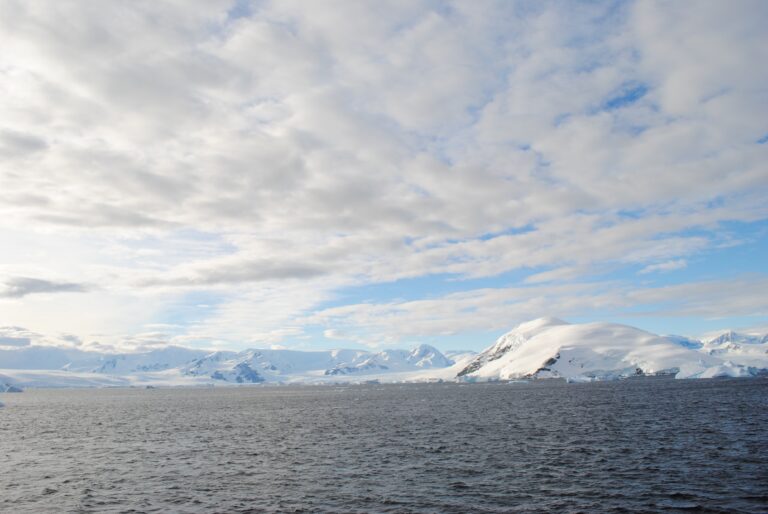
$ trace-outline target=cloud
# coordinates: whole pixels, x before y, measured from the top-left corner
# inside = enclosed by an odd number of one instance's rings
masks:
[[[321,268],[307,263],[284,263],[261,260],[248,260],[239,263],[235,266],[217,266],[207,263],[203,266],[198,266],[188,275],[184,275],[182,270],[178,270],[175,275],[154,278],[143,283],[147,285],[174,286],[208,286],[232,284],[247,284],[252,282],[273,281],[279,281],[291,279],[306,279],[321,276],[326,272]]]
[[[61,334],[59,337],[60,340],[72,346],[79,346],[83,344],[83,342],[80,337],[72,334]]]
[[[708,112],[709,106],[687,105],[701,116],[693,121],[668,119],[655,103],[672,96],[677,77],[706,77],[705,91],[727,89],[742,76],[758,73],[746,60],[691,60],[691,47],[671,44],[659,52],[660,20],[677,18],[685,36],[715,49],[719,45],[737,55],[747,48],[753,23],[711,5],[692,20],[677,8],[662,13],[657,6],[619,9],[614,21],[632,30],[625,38],[597,21],[611,10],[599,4],[581,10],[538,8],[522,15],[513,6],[432,8],[425,5],[358,10],[356,28],[344,22],[349,11],[284,3],[266,4],[248,16],[224,23],[226,3],[211,3],[194,15],[175,11],[179,6],[118,8],[78,10],[77,6],[42,9],[18,5],[7,43],[26,59],[7,57],[8,102],[16,106],[13,122],[31,134],[47,130],[37,120],[44,115],[60,128],[55,141],[34,165],[35,176],[6,182],[21,195],[31,183],[57,206],[56,212],[30,205],[14,214],[43,223],[113,227],[198,226],[220,231],[229,228],[334,232],[394,231],[412,237],[436,236],[451,240],[507,228],[509,219],[523,225],[583,209],[645,208],[684,196],[693,200],[710,197],[713,183],[700,177],[721,175],[725,154],[710,149],[731,147],[741,135],[717,131],[702,140],[701,133],[720,112]],[[630,83],[646,84],[643,96],[624,108],[602,113],[598,107],[631,89]],[[706,31],[711,41],[694,34],[723,15],[748,33]],[[743,163],[718,185],[722,194],[743,190],[732,183],[749,174]],[[76,31],[40,32],[64,14],[79,21]],[[146,28],[161,13],[175,22],[151,31]],[[61,90],[64,102],[50,106],[50,88]],[[638,138],[624,132],[624,125],[643,127]],[[735,70],[729,78],[714,72],[720,65]],[[738,111],[741,120],[757,123],[757,116]],[[80,137],[77,127],[88,127],[90,139]],[[575,47],[567,41],[591,35]],[[684,106],[668,101],[675,114]],[[728,92],[714,103],[736,98]],[[43,142],[54,133],[33,136]],[[675,165],[674,173],[658,165]]]
[[[21,133],[10,130],[2,130],[0,133],[0,154],[14,158],[24,156],[45,150],[48,146],[45,141],[30,134]]]
[[[31,345],[33,341],[39,340],[42,336],[26,329],[22,327],[14,326],[0,326],[0,346],[13,347],[23,347]]]
[[[33,293],[79,291],[77,307],[103,319],[86,332],[100,333],[108,321],[117,327],[111,341],[119,341],[124,327],[175,318],[168,307],[193,291],[222,295],[217,307],[179,322],[191,337],[285,340],[306,336],[295,324],[342,288],[442,275],[461,281],[518,274],[519,300],[531,302],[524,312],[535,312],[539,296],[529,286],[553,286],[547,300],[558,301],[558,287],[587,281],[606,270],[658,279],[660,273],[718,247],[733,225],[768,219],[764,137],[768,70],[755,64],[768,61],[766,2],[702,3],[695,11],[665,2],[594,2],[587,5],[455,2],[357,3],[257,2],[208,1],[88,5],[10,0],[0,4],[0,141],[0,225],[2,274],[15,277],[63,276],[67,283],[17,277],[0,288],[2,298],[39,297]],[[43,301],[34,304],[54,332],[74,329]],[[479,320],[491,320],[492,304],[475,305]],[[13,313],[27,325],[36,313],[18,310]]]
[[[78,337],[71,334],[45,334],[33,331],[23,327],[17,326],[0,326],[0,347],[10,347],[43,346],[53,346],[67,348],[78,347],[83,345],[83,341]]]
[[[0,285],[0,298],[21,298],[32,294],[55,293],[78,292],[84,292],[88,289],[85,285],[81,284],[61,282],[56,282],[40,279],[25,277],[14,277],[6,279],[4,283]]]
[[[768,301],[763,293],[764,289],[768,284],[768,277],[760,274],[739,276],[732,279],[714,280],[671,285],[652,288],[642,288],[628,293],[627,298],[631,303],[655,307],[646,308],[647,313],[668,316],[689,316],[705,318],[718,318],[754,316],[768,316]]]
[[[679,259],[677,260],[671,260],[655,264],[649,265],[640,270],[638,273],[643,274],[658,272],[666,272],[683,269],[687,267],[687,261],[683,259]]]
[[[341,330],[333,328],[323,330],[323,336],[329,339],[348,339],[353,336]]]
[[[380,345],[389,345],[413,338],[440,337],[475,331],[503,331],[520,322],[546,315],[568,318],[581,317],[602,319],[620,317],[654,317],[696,316],[706,318],[720,318],[732,316],[768,316],[768,303],[763,294],[768,278],[740,276],[730,280],[719,280],[658,287],[638,288],[626,283],[608,282],[575,283],[564,285],[541,285],[522,287],[476,289],[421,300],[350,304],[318,310],[300,321],[307,325],[325,326],[326,337],[353,340],[357,337]]]

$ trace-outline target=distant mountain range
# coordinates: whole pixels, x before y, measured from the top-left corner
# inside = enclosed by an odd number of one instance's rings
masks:
[[[144,353],[110,354],[41,346],[0,349],[0,392],[11,387],[177,386],[245,384],[328,383],[516,380],[559,378],[575,381],[608,380],[640,375],[667,375],[679,378],[704,378],[722,376],[745,377],[768,374],[768,335],[744,334],[730,331],[704,341],[680,336],[659,336],[630,326],[607,323],[572,324],[553,318],[541,318],[517,326],[482,352],[452,352],[444,354],[432,346],[422,345],[410,350],[386,350],[379,352],[354,350],[304,351],[263,349],[210,352],[173,346]]]

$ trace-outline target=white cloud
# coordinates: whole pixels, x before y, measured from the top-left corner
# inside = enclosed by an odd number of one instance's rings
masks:
[[[503,331],[518,323],[546,314],[564,318],[585,317],[596,319],[608,317],[636,317],[642,326],[643,317],[662,316],[696,316],[707,319],[734,316],[768,316],[768,303],[763,292],[768,283],[765,277],[740,276],[730,280],[720,280],[650,288],[640,288],[616,282],[575,283],[566,285],[549,285],[471,290],[424,300],[353,304],[319,310],[302,321],[309,325],[316,324],[333,328],[326,329],[329,337],[352,339],[352,334],[364,334],[368,341],[381,345],[393,344],[416,337],[446,336],[469,331]]]
[[[88,287],[82,284],[50,281],[44,279],[25,277],[9,277],[0,283],[0,298],[20,298],[32,294],[56,293],[79,292],[85,292]]]
[[[572,301],[566,288],[599,270],[643,266],[642,274],[670,270],[722,242],[723,222],[767,219],[766,146],[754,143],[766,134],[767,84],[766,2],[700,2],[697,7],[659,2],[593,3],[587,5],[448,2],[254,2],[249,15],[231,16],[232,1],[144,2],[93,5],[10,0],[0,4],[0,180],[0,270],[6,277],[33,277],[5,287],[3,321],[84,337],[107,333],[111,345],[163,318],[167,306],[193,293],[221,295],[221,303],[188,320],[167,340],[288,340],[306,336],[299,322],[342,287],[446,273],[461,278],[491,277],[514,270],[537,270],[524,282],[549,286],[544,297],[520,286],[513,301],[525,314]],[[474,305],[476,320],[443,331],[473,329],[511,311],[488,302]],[[439,331],[440,318],[406,320],[395,332]],[[30,292],[87,289],[65,306]],[[96,318],[79,329],[65,317],[87,310]],[[385,319],[392,313],[377,307],[370,313]],[[635,89],[637,101],[617,101]]]
[[[649,265],[645,267],[638,272],[641,274],[645,274],[657,272],[666,272],[683,269],[687,267],[687,261],[683,259],[679,259],[677,260],[673,260],[665,261],[660,263]]]
[[[0,327],[0,346],[11,347],[17,347],[30,346],[32,339],[29,334],[26,333],[27,331],[19,327]]]

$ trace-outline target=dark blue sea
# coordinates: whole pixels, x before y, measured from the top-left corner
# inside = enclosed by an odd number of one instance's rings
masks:
[[[460,384],[162,389],[41,390],[0,395],[5,407],[0,410],[0,513],[93,512],[435,512],[768,512],[768,379],[679,380],[647,378],[605,383],[575,384],[548,381],[526,384]]]

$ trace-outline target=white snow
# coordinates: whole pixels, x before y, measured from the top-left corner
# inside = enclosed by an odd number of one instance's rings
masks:
[[[731,331],[727,331],[704,342],[701,350],[710,355],[731,363],[749,367],[762,368],[768,367],[768,335],[747,334]]]
[[[700,351],[674,340],[655,335],[630,326],[607,323],[569,324],[554,318],[541,318],[521,325],[499,338],[496,343],[477,356],[460,374],[468,380],[539,378],[561,377],[573,381],[620,378],[640,374],[673,374],[680,378],[707,377],[727,373],[731,376],[749,376],[752,372],[742,363],[730,359],[728,366],[716,355],[706,350],[706,344]],[[768,359],[759,364],[756,359],[749,364],[757,368],[768,368]]]
[[[731,331],[714,335],[703,341],[682,336],[660,336],[625,325],[606,323],[571,324],[551,316],[523,323],[499,338],[483,352],[441,352],[430,345],[420,345],[410,350],[385,350],[377,352],[358,350],[301,351],[287,350],[253,349],[240,352],[222,351],[212,353],[178,347],[170,347],[151,352],[114,355],[46,347],[0,350],[0,386],[13,384],[22,387],[119,387],[229,385],[261,383],[270,384],[301,384],[417,382],[505,380],[525,380],[533,378],[563,378],[571,382],[617,379],[642,374],[669,374],[679,378],[744,377],[768,372],[768,337],[757,334],[743,334]]]

